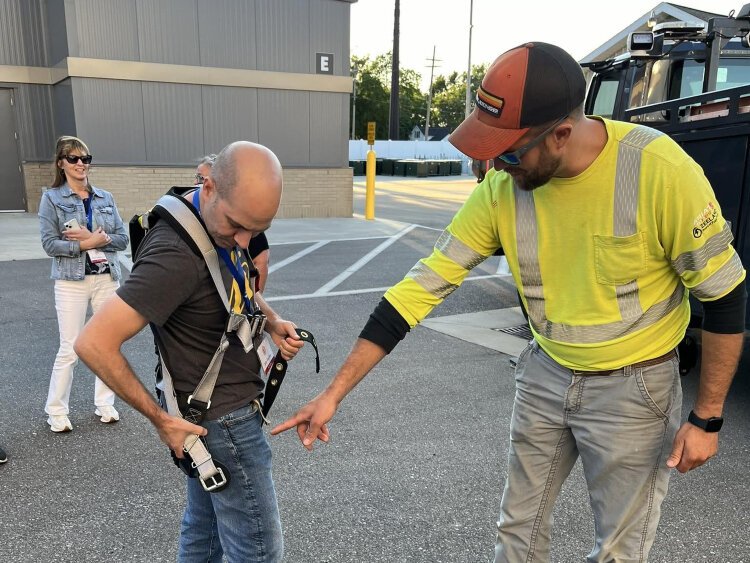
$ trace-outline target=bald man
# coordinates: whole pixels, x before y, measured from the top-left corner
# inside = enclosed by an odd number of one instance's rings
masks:
[[[207,368],[225,330],[227,312],[204,261],[164,219],[150,229],[139,248],[130,277],[88,323],[74,346],[79,356],[119,396],[153,422],[161,439],[182,459],[184,441],[191,434],[202,435],[213,458],[227,467],[231,476],[228,486],[218,492],[206,493],[198,479],[187,478],[187,502],[181,526],[178,562],[221,561],[223,555],[231,562],[281,562],[283,547],[280,519],[271,471],[271,452],[262,429],[259,398],[263,390],[260,361],[254,349],[247,354],[238,338],[230,338],[210,404],[199,426],[166,413],[143,386],[121,352],[122,345],[150,323],[169,369],[181,411]],[[260,311],[268,317],[265,329],[287,360],[294,357],[303,344],[296,336],[294,323],[281,319],[252,287],[251,278],[254,272],[245,250],[254,234],[267,230],[278,209],[282,190],[282,169],[276,156],[267,148],[250,142],[235,142],[221,151],[205,184],[176,195],[184,198],[202,221],[220,253],[230,258],[219,261],[233,312],[251,314]]]

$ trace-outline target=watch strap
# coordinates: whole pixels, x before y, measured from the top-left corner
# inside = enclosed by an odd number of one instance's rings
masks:
[[[705,419],[699,417],[691,410],[688,416],[688,422],[702,429],[706,432],[719,432],[723,424],[723,417],[712,417]]]

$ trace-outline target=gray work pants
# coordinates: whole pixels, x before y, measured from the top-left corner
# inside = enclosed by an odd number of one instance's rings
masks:
[[[666,463],[681,416],[682,393],[677,358],[644,368],[627,367],[607,375],[592,376],[576,375],[556,362],[533,342],[521,354],[516,370],[516,393],[511,424],[508,472],[499,516],[495,563],[548,562],[553,503],[577,458],[581,457],[595,522],[595,544],[587,562],[645,562],[654,539],[660,515],[660,506],[667,492],[669,473]]]

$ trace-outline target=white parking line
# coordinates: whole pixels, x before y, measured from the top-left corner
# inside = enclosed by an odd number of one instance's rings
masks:
[[[327,240],[322,241],[319,241],[297,253],[292,255],[285,259],[273,264],[269,267],[268,272],[270,274],[297,260],[331,242]]]
[[[363,240],[372,240],[389,238],[389,235],[377,235],[373,236],[354,237],[341,239],[325,239],[326,242],[343,242]],[[306,244],[323,241],[324,239],[316,240],[304,239],[306,240],[276,242],[270,243],[271,247],[287,245],[293,245]]]
[[[380,253],[396,242],[403,236],[415,229],[419,225],[410,225],[386,240],[334,278],[314,292],[316,296],[328,294],[334,288],[339,285],[349,277],[355,273]]]
[[[391,286],[385,286],[379,287],[339,291],[334,291],[322,294],[317,292],[309,294],[304,294],[268,297],[264,296],[264,301],[269,302],[292,300],[297,300],[317,298],[343,296],[379,292],[385,293]],[[489,274],[483,275],[468,277],[463,281],[466,282],[496,278],[507,278],[507,275]]]

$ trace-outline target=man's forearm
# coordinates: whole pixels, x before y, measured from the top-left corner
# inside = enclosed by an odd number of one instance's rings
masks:
[[[265,301],[260,293],[255,293],[254,297],[257,304],[263,314],[271,321],[278,320],[279,316],[266,301]]]
[[[104,350],[90,344],[86,339],[80,340],[75,344],[76,352],[80,358],[116,395],[145,416],[155,425],[164,413],[153,397],[146,389],[130,367],[126,359],[119,350],[115,351]]]
[[[736,334],[722,334],[714,333],[703,330],[701,346],[702,350],[701,359],[701,369],[698,393],[694,408],[696,415],[702,418],[716,417],[721,416],[724,403],[737,367],[742,350],[744,337],[744,333]]]
[[[359,338],[355,343],[353,348],[341,367],[324,392],[333,398],[337,404],[386,356],[386,350],[366,339]]]

